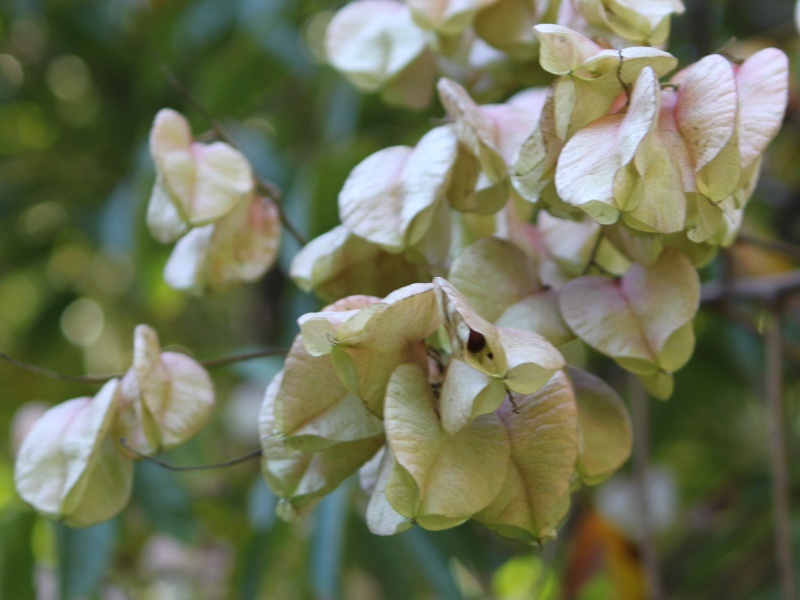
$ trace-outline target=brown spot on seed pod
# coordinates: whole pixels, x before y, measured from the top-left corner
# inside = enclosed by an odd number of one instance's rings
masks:
[[[474,330],[470,330],[469,337],[467,343],[467,350],[472,353],[477,353],[481,351],[485,348],[487,344],[485,336],[479,332]]]

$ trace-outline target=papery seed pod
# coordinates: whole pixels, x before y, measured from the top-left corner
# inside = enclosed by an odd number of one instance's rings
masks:
[[[163,109],[156,115],[150,136],[150,148],[157,172],[156,182],[148,209],[147,221],[152,234],[157,240],[166,243],[176,240],[192,227],[202,226],[220,219],[249,197],[253,189],[253,178],[251,168],[246,158],[237,150],[222,142],[204,144],[193,141],[189,124],[183,116],[171,109]]]

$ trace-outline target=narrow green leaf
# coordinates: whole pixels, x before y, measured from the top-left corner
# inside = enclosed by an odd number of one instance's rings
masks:
[[[398,537],[406,547],[410,555],[416,560],[419,571],[422,575],[435,590],[435,597],[441,600],[463,600],[463,596],[451,574],[448,563],[448,557],[443,554],[441,549],[434,543],[435,535],[418,528],[415,528]]]
[[[116,522],[112,520],[82,529],[73,528],[60,523],[55,523],[58,564],[58,587],[60,600],[68,600],[91,597],[98,591],[112,560],[117,534]]]
[[[311,547],[311,566],[312,586],[317,600],[335,600],[341,598],[341,568],[343,555],[344,529],[350,485],[343,485],[321,501],[316,514],[317,519],[315,526]]]
[[[139,503],[149,520],[155,528],[170,534],[182,540],[187,541],[193,536],[196,524],[192,515],[190,498],[173,473],[149,462],[141,462],[135,465],[134,501]]]

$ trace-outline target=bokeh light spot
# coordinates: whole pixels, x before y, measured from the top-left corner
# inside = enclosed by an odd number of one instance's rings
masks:
[[[45,201],[34,206],[23,213],[18,223],[18,230],[20,234],[34,244],[44,243],[50,240],[64,225],[67,221],[67,215],[62,205],[54,201]]]
[[[24,71],[21,65],[17,59],[11,55],[7,54],[0,54],[0,75],[11,87],[16,88],[20,87],[24,81]]]
[[[62,314],[60,323],[62,332],[67,339],[76,345],[86,347],[96,342],[102,333],[105,325],[105,317],[102,307],[95,301],[89,298],[80,298],[71,303]]]
[[[19,19],[13,21],[10,27],[10,41],[15,54],[24,62],[34,62],[38,60],[44,49],[47,38],[47,24],[45,20],[40,17],[32,16]]]
[[[89,92],[91,85],[91,77],[86,63],[78,57],[73,55],[63,55],[54,59],[47,68],[46,79],[48,86],[53,94],[60,99],[69,102],[74,102],[82,99]]]

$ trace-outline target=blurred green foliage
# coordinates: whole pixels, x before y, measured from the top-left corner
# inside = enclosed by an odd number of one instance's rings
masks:
[[[310,239],[337,224],[336,195],[350,169],[369,153],[391,144],[414,143],[442,112],[437,105],[421,115],[361,96],[320,60],[321,33],[327,15],[344,2],[313,0],[5,0],[0,6],[0,351],[65,373],[118,372],[128,367],[132,327],[143,321],[157,328],[164,343],[206,359],[266,345],[288,345],[296,330],[295,317],[320,305],[288,282],[285,271],[298,246],[286,238],[279,267],[258,284],[198,299],[168,289],[161,275],[168,251],[150,239],[144,227],[144,210],[154,175],[147,150],[147,134],[155,112],[169,105],[189,116],[196,132],[210,127],[161,71],[163,64],[232,132],[258,173],[282,187],[289,216]],[[633,531],[603,509],[625,491],[625,474],[599,489],[580,492],[559,541],[539,551],[468,525],[435,535],[418,529],[388,540],[370,535],[363,521],[364,498],[352,481],[325,500],[306,523],[288,525],[274,518],[274,501],[254,462],[219,471],[174,474],[150,464],[138,464],[132,503],[114,522],[76,531],[37,518],[12,491],[13,448],[18,441],[4,436],[37,410],[17,411],[31,401],[53,403],[94,392],[89,386],[52,380],[2,364],[0,370],[0,598],[35,598],[62,598],[423,599],[494,598],[501,600],[619,597],[619,581],[638,581],[642,570]],[[725,315],[707,311],[697,320],[698,347],[692,362],[677,377],[677,392],[668,403],[651,403],[653,463],[667,476],[668,507],[658,533],[666,590],[671,598],[777,599],[777,572],[773,556],[760,337]],[[674,25],[672,51],[688,61],[723,45],[732,36],[780,46],[790,54],[794,74],[800,69],[800,48],[788,1],[696,0]],[[198,438],[168,457],[177,464],[202,464],[228,459],[258,447],[254,424],[263,387],[280,367],[280,360],[262,359],[213,372],[220,402],[217,417]],[[795,91],[784,130],[770,151],[762,181],[749,210],[749,231],[800,243],[800,108]],[[780,256],[742,245],[714,263],[706,274],[765,274],[793,267]],[[797,352],[800,306],[792,304],[785,336],[791,346],[787,383],[790,457],[800,453]],[[593,356],[597,369],[621,390],[625,383],[610,365]],[[800,558],[800,506],[795,501],[793,535]],[[795,499],[800,488],[800,461],[793,460],[791,478]],[[603,528],[585,526],[585,515],[604,520]],[[516,90],[488,90],[486,102]]]

